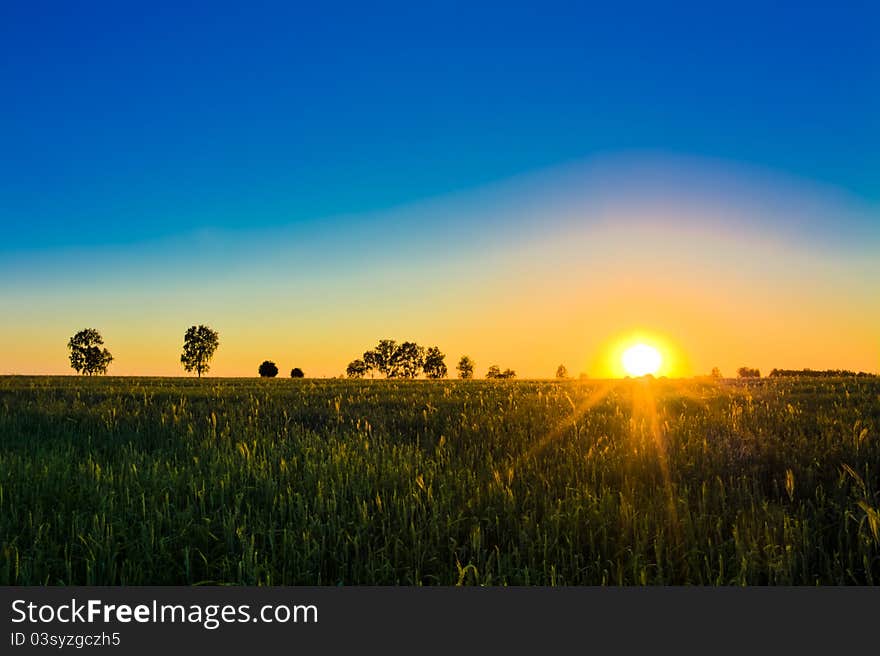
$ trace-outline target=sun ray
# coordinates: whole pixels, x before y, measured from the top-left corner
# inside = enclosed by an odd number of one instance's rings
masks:
[[[585,398],[576,404],[572,402],[570,396],[566,395],[572,408],[572,412],[564,419],[558,422],[555,427],[543,436],[517,458],[510,468],[514,470],[523,462],[536,455],[560,437],[567,430],[576,425],[579,420],[592,408],[601,403],[619,384],[611,381],[606,381],[597,387]]]
[[[633,430],[640,422],[645,422],[649,430],[649,436],[655,452],[663,483],[663,487],[667,502],[667,509],[671,534],[679,542],[681,538],[681,534],[675,495],[668,459],[668,438],[665,425],[661,425],[660,417],[657,409],[656,388],[657,382],[648,380],[636,382],[632,385],[632,406]],[[637,439],[637,434],[633,432],[632,439]]]

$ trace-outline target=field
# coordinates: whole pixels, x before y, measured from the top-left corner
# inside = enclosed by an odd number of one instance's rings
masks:
[[[0,584],[241,584],[556,585],[611,584],[793,585],[880,584],[880,378],[800,379],[581,382],[393,381],[0,377]]]

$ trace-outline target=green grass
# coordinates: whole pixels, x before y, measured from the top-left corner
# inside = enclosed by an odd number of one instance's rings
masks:
[[[320,584],[487,584],[491,585],[650,584],[877,584],[880,579],[880,379],[763,380],[746,384],[698,381],[544,382],[438,382],[0,377],[0,584]]]

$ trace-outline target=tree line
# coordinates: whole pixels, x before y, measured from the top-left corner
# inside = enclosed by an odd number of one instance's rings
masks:
[[[871,377],[875,375],[863,371],[855,372],[855,371],[839,369],[813,370],[808,368],[799,370],[783,369],[774,369],[769,374],[770,377],[815,377],[819,378],[832,377]]]
[[[769,374],[770,378],[787,377],[813,377],[817,378],[848,377],[874,377],[877,375],[862,371],[856,372],[851,370],[839,369],[814,370],[809,368],[799,369],[785,369],[773,368]],[[737,377],[746,379],[755,378],[760,378],[761,374],[759,369],[744,366],[737,369]],[[721,378],[722,376],[719,369],[716,367],[712,369],[710,376],[713,378]]]
[[[361,358],[357,358],[349,363],[346,369],[346,375],[350,378],[363,378],[368,375],[373,376],[377,373],[389,379],[412,379],[423,373],[429,379],[441,379],[448,376],[448,368],[445,362],[446,355],[436,346],[426,348],[412,341],[398,342],[392,339],[381,339],[375,347],[364,352]],[[467,355],[462,355],[456,366],[459,378],[464,380],[473,379],[476,366],[475,362]],[[499,365],[491,365],[486,374],[487,379],[511,379],[516,377],[516,372],[509,368],[501,372]]]
[[[114,359],[111,353],[103,347],[104,341],[99,331],[93,328],[87,328],[78,332],[69,339],[68,344],[70,366],[78,373],[86,376],[105,374],[110,364]],[[219,333],[206,325],[193,325],[185,331],[180,361],[185,371],[194,372],[199,378],[210,370],[210,362],[219,345]],[[262,377],[276,377],[279,371],[277,366],[274,362],[267,360],[258,366],[258,374]],[[295,366],[290,373],[291,378],[303,378],[305,374],[301,368]]]
[[[398,342],[392,339],[381,339],[375,347],[364,352],[362,356],[350,362],[346,369],[346,377],[355,379],[378,374],[389,379],[414,379],[423,373],[428,379],[442,379],[448,376],[445,354],[436,346],[426,348],[412,341]],[[114,358],[104,345],[104,340],[99,331],[93,328],[86,328],[73,335],[68,342],[70,366],[78,373],[89,376],[105,374]],[[185,331],[180,361],[184,369],[200,377],[209,371],[211,360],[219,345],[219,333],[206,325],[193,325]],[[838,369],[821,370],[803,369],[798,370],[773,368],[769,377],[869,377],[875,374]],[[474,378],[476,363],[467,355],[462,355],[456,366],[459,378],[465,380]],[[484,378],[492,380],[507,380],[516,378],[516,372],[509,368],[503,370],[494,363],[487,370]],[[258,367],[257,372],[261,377],[272,378],[278,375],[279,369],[275,362],[266,359]],[[744,366],[737,369],[737,378],[761,378],[759,369]],[[561,363],[556,369],[556,379],[569,379],[567,368]],[[304,378],[305,374],[301,368],[295,366],[290,372],[290,378]],[[719,379],[723,376],[716,366],[711,372],[710,377]],[[580,373],[579,379],[587,378],[586,374]]]
[[[378,373],[389,379],[414,379],[422,373],[429,379],[441,379],[449,375],[444,354],[437,346],[425,348],[412,341],[398,342],[391,339],[383,339],[372,349],[365,352],[362,357],[351,362],[346,369],[346,375],[350,378],[360,378]],[[109,366],[114,359],[112,355],[104,346],[103,337],[97,329],[87,328],[76,333],[68,341],[69,358],[72,369],[80,374],[88,376],[106,374]],[[207,325],[193,325],[185,331],[180,361],[185,371],[201,376],[210,370],[210,363],[219,345],[219,333]],[[456,366],[459,379],[473,379],[476,365],[469,356],[463,355]],[[514,379],[517,372],[509,368],[502,371],[498,365],[491,365],[486,374],[487,379]],[[278,375],[279,369],[276,363],[266,359],[256,369],[260,377],[272,378]],[[290,378],[304,378],[305,374],[301,368],[295,366],[290,372]],[[556,376],[565,369],[561,364]]]

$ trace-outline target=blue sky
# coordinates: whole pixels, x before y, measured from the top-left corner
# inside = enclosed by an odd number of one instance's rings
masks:
[[[3,87],[0,122],[4,155],[0,161],[0,211],[6,232],[2,251],[127,242],[198,229],[300,224],[387,208],[607,152],[641,148],[756,164],[845,189],[873,203],[880,199],[880,49],[876,35],[880,14],[877,3],[602,3],[329,3],[81,3],[4,2],[0,19],[0,73]]]
[[[517,3],[120,3],[4,2],[0,9],[0,273],[9,284],[0,293],[0,310],[9,320],[0,329],[0,372],[64,372],[66,337],[89,324],[102,329],[117,352],[116,373],[179,373],[175,351],[185,326],[207,320],[228,337],[217,372],[251,376],[251,359],[270,357],[246,343],[277,344],[311,371],[332,375],[379,337],[416,337],[538,376],[564,360],[572,371],[587,367],[599,342],[621,331],[658,325],[692,344],[693,371],[736,367],[752,353],[767,354],[763,366],[880,368],[876,323],[877,277],[880,212],[880,6],[876,3]],[[778,327],[778,337],[690,331],[708,302],[721,314],[751,301],[761,285],[760,305]],[[813,358],[771,361],[792,322],[803,324],[831,303],[838,318],[798,342]],[[552,297],[568,322],[565,334],[535,325],[499,339],[525,316],[542,318]],[[723,260],[731,299],[706,299],[706,269]],[[822,359],[827,338],[836,334],[850,349]],[[670,300],[651,287],[668,268]],[[764,263],[745,272],[739,264],[760,250]],[[770,316],[787,302],[791,313]],[[607,317],[598,328],[588,314]]]

